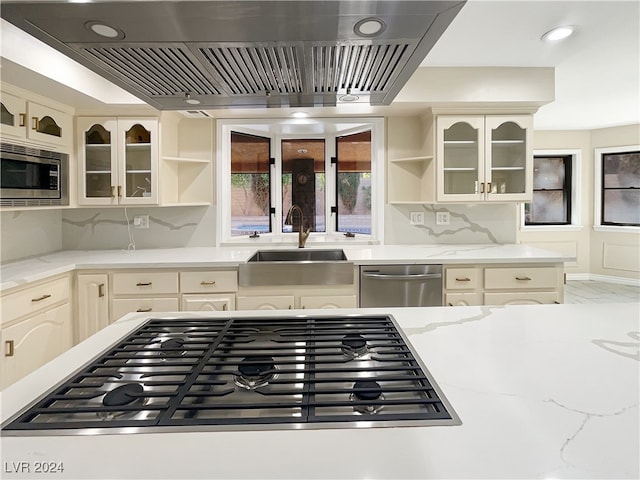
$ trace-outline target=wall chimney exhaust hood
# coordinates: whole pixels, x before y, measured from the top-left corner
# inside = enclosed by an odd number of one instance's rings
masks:
[[[183,110],[197,104],[199,109],[233,107],[297,107],[334,106],[344,101],[388,106],[467,1],[366,0],[346,1],[181,1],[97,1],[86,3],[50,1],[33,2],[2,0],[1,17],[128,91],[159,110]]]

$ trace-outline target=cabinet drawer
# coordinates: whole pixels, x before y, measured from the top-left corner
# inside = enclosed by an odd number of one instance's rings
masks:
[[[235,310],[235,294],[200,294],[196,295],[184,295],[182,298],[182,311],[224,311]]]
[[[238,275],[236,271],[203,271],[201,272],[180,272],[180,290],[184,293],[196,293],[235,292],[238,287]]]
[[[113,292],[115,295],[142,294],[159,294],[178,293],[178,272],[137,272],[135,273],[117,273],[113,275]]]
[[[237,310],[271,310],[290,309],[294,308],[294,295],[286,295],[280,296],[277,295],[273,296],[237,296]]]
[[[484,305],[506,305],[529,304],[547,304],[560,303],[558,292],[509,292],[484,293]]]
[[[46,308],[66,300],[67,302],[70,297],[70,278],[66,276],[17,292],[8,294],[2,297],[1,304],[2,320],[2,324],[6,324],[20,317],[44,310]]]
[[[445,294],[445,306],[475,306],[482,305],[482,294],[474,292],[466,292],[464,293],[449,293]]]
[[[556,288],[558,284],[558,269],[554,267],[510,267],[506,268],[485,268],[484,283],[485,289],[520,289],[525,290],[545,288]]]
[[[300,299],[300,307],[304,309],[326,309],[349,308],[357,308],[357,299],[356,295],[335,295],[333,296],[302,296]]]
[[[445,290],[475,289],[478,285],[478,270],[475,268],[447,268],[445,276]]]
[[[133,299],[114,299],[112,305],[112,321],[116,321],[127,313],[136,312],[174,312],[179,310],[179,305],[178,298],[135,298]]]

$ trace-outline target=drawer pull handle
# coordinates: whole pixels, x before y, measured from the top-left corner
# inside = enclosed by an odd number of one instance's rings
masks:
[[[105,285],[106,284],[102,283],[98,285],[98,297],[104,297],[105,294],[104,289]]]
[[[204,281],[200,282],[201,286],[212,286],[216,284],[216,281]]]
[[[10,357],[14,356],[14,340],[7,340],[9,341],[5,341],[5,355],[6,357]]]
[[[449,306],[453,306],[453,303],[449,302],[448,305]]]
[[[22,127],[26,126],[26,113],[19,113],[20,123],[19,121],[19,126]]]
[[[39,127],[39,118],[37,117],[32,117],[32,130],[38,131]]]
[[[31,301],[35,303],[46,299],[51,297],[53,295],[47,294],[45,294],[41,296],[33,299]]]
[[[461,278],[457,278],[456,276],[455,280],[459,282],[470,282],[471,280],[471,279],[467,277]]]
[[[520,277],[516,276],[515,279],[519,281],[530,281],[531,279],[531,278],[526,276],[522,277]]]
[[[226,303],[224,305],[223,303],[222,309],[223,311],[227,311],[228,309],[228,307]]]
[[[288,309],[292,309],[292,305],[290,305],[289,304]]]
[[[150,307],[148,308],[140,308],[135,311],[137,312],[144,313],[151,312],[152,310],[152,308]]]
[[[115,195],[116,190],[116,186],[111,186],[111,198],[115,198],[116,194]]]
[[[120,185],[117,186],[118,197],[122,197],[122,186]]]
[[[147,286],[151,286],[152,284],[152,282],[140,282],[136,283],[136,286],[140,287]]]

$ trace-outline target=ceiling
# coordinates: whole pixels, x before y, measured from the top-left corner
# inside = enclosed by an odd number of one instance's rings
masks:
[[[534,117],[536,130],[590,129],[640,123],[640,1],[497,1],[469,0],[421,64],[425,67],[485,66],[555,67],[556,85],[556,101],[541,107]],[[139,100],[2,20],[2,80],[62,101],[87,111],[110,104],[132,109],[146,108]],[[413,114],[418,112],[404,102],[388,106],[374,107],[363,104],[331,107],[317,107],[311,110],[313,116],[352,114]],[[212,117],[285,116],[290,112],[288,108],[253,110],[211,110]],[[557,25],[576,25],[576,33],[564,42],[552,45],[540,41],[541,35]],[[61,82],[52,81],[48,75],[57,77]],[[21,46],[10,51],[12,44]]]

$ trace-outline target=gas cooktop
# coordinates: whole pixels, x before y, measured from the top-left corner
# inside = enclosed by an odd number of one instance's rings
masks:
[[[411,349],[390,315],[359,316],[306,316],[267,318],[210,318],[150,319],[73,374],[29,407],[12,418],[2,427],[3,435],[146,433],[165,431],[379,427],[396,426],[457,425],[461,422],[425,367]]]

